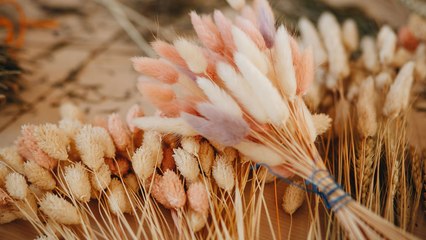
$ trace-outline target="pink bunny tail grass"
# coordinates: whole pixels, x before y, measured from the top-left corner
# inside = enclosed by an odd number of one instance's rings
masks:
[[[44,168],[48,169],[52,169],[57,166],[58,162],[57,160],[49,156],[39,148],[33,134],[34,134],[34,125],[23,125],[21,131],[22,136],[18,138],[17,142],[17,146],[18,152],[22,157],[28,160],[33,161]]]
[[[174,171],[172,170],[174,170],[176,166],[175,161],[173,155],[174,154],[173,149],[172,147],[165,147],[163,150],[163,159],[161,163],[161,170],[164,172],[168,170]]]
[[[127,125],[130,131],[133,133],[134,133],[141,131],[132,123],[135,118],[143,117],[144,116],[144,112],[142,108],[137,104],[133,104],[129,109],[126,115],[126,119]]]
[[[255,0],[255,3],[254,1],[256,11],[259,29],[265,41],[267,47],[270,48],[274,45],[275,31],[275,20],[273,12],[269,4],[266,0]]]
[[[162,190],[169,206],[173,208],[180,208],[184,206],[186,202],[186,195],[184,189],[184,187],[179,177],[175,172],[168,170],[167,169],[164,173],[160,183],[161,190]]]
[[[205,103],[201,104],[198,104],[197,108],[198,112],[206,118],[199,117],[192,115],[186,113],[182,114],[182,118],[191,125],[191,127],[205,137],[220,143],[225,146],[232,146],[237,144],[241,142],[248,134],[250,130],[248,125],[243,118],[239,118],[237,117],[221,111],[217,108],[210,104]]]
[[[208,213],[209,205],[208,198],[208,194],[206,188],[201,182],[197,182],[190,185],[187,192],[187,196],[189,205],[189,207],[195,211],[205,215],[206,214]]]
[[[180,112],[179,106],[177,102],[176,95],[172,88],[170,86],[163,84],[147,81],[139,81],[138,85],[138,89],[146,100],[150,102],[160,110],[161,110],[163,114],[170,117],[174,117],[179,116]]]
[[[295,68],[297,83],[297,88],[296,93],[299,95],[304,95],[307,91],[311,85],[314,79],[314,64],[313,53],[312,48],[308,48],[304,50],[304,51],[298,62],[295,63]]]
[[[180,56],[178,52],[174,46],[170,44],[160,40],[156,40],[158,41],[155,41],[151,44],[155,52],[160,56],[172,62],[181,67],[186,68],[187,68],[187,65],[184,59]]]
[[[221,37],[218,27],[216,27],[209,16],[204,16],[200,17],[195,11],[191,11],[190,15],[192,24],[196,32],[198,37],[203,44],[203,45],[212,50],[216,52],[221,52],[224,48],[224,42]]]
[[[151,194],[154,199],[161,204],[166,208],[171,209],[172,207],[168,202],[166,198],[165,194],[161,186],[161,182],[163,177],[157,174],[156,174],[149,178],[153,181],[152,182]],[[148,184],[145,188],[149,189],[150,185]],[[151,181],[148,181],[149,184]]]
[[[221,37],[226,44],[225,45],[226,50],[224,52],[226,56],[232,57],[232,52],[234,52],[236,48],[235,44],[234,43],[231,28],[232,30],[232,22],[223,15],[221,11],[215,9],[214,14],[214,20],[220,32]]]
[[[244,33],[248,35],[257,46],[259,49],[264,50],[267,48],[265,42],[262,35],[259,31],[249,20],[238,16],[236,19],[236,26],[241,29]]]
[[[134,57],[130,60],[132,60],[134,69],[140,73],[141,73],[159,80],[162,82],[169,84],[173,84],[177,82],[179,77],[179,73],[174,67],[174,66],[162,59],[154,59],[146,57]]]
[[[132,146],[132,140],[129,131],[124,123],[118,114],[114,113],[108,117],[108,130],[113,140],[115,145],[118,150],[123,152],[127,150],[127,149],[131,150]]]

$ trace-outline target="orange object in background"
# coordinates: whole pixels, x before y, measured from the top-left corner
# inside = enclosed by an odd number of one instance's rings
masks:
[[[19,48],[23,45],[25,37],[26,30],[29,28],[47,28],[49,29],[57,27],[57,22],[53,20],[28,20],[20,4],[15,1],[17,0],[0,0],[0,5],[9,5],[13,7],[16,11],[17,19],[12,19],[4,16],[0,16],[0,27],[5,28],[7,33],[5,39],[5,44],[13,48]]]

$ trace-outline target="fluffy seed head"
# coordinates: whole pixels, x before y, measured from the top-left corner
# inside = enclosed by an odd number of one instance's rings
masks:
[[[184,150],[191,154],[195,156],[198,156],[198,153],[200,149],[200,144],[199,140],[194,137],[183,137],[181,140],[181,145],[183,149]]]
[[[207,215],[205,215],[201,213],[195,211],[189,210],[187,214],[190,227],[193,232],[197,232],[203,229],[207,222]]]
[[[322,113],[318,114],[316,114],[312,115],[313,122],[316,132],[316,133],[318,136],[323,134],[324,133],[330,128],[332,119],[327,115]]]
[[[301,189],[293,185],[289,185],[286,189],[283,196],[283,202],[282,206],[285,212],[291,215],[303,204],[305,197],[305,192]],[[300,181],[296,181],[295,184],[300,185],[303,183]]]
[[[377,121],[375,103],[375,96],[374,79],[371,77],[369,77],[361,84],[357,102],[356,105],[358,121],[357,126],[359,132],[362,138],[372,137],[376,134],[377,130]]]
[[[73,140],[78,133],[82,126],[82,124],[80,121],[71,119],[61,119],[59,123],[59,127],[67,136],[70,140]]]
[[[327,62],[327,54],[324,48],[323,44],[317,31],[314,25],[311,21],[306,18],[301,18],[298,24],[303,44],[305,47],[310,46],[315,50],[314,52],[314,56],[315,66],[320,66],[325,63]]]
[[[40,210],[50,218],[58,223],[68,225],[80,224],[80,219],[79,214],[77,210],[71,203],[60,197],[51,193],[47,193],[44,197],[39,203],[40,206]]]
[[[117,179],[112,179],[111,183],[109,187],[108,196],[108,202],[111,210],[113,214],[118,215],[120,215],[124,213],[130,213],[131,211],[131,205],[128,198],[124,188],[121,182]]]
[[[133,124],[133,119],[140,117],[143,117],[144,115],[143,109],[137,104],[133,104],[129,109],[126,116],[127,125],[131,132],[134,133],[138,131],[140,130]]]
[[[6,177],[5,184],[6,189],[10,196],[14,198],[14,199],[23,200],[27,197],[28,189],[28,185],[25,179],[21,174],[14,172],[13,173],[9,173]]]
[[[350,53],[354,51],[358,48],[359,36],[356,22],[352,19],[348,19],[343,22],[342,29],[342,39],[344,44],[347,50],[348,49]]]
[[[364,66],[366,69],[373,73],[379,70],[379,64],[378,51],[375,42],[373,38],[369,36],[364,36],[362,39],[360,44],[362,52],[362,58]]]
[[[64,178],[66,182],[66,185],[70,191],[73,197],[77,199],[78,201],[87,202],[90,200],[91,192],[91,186],[88,173],[84,166],[80,163],[76,163],[76,164],[69,166],[65,168],[65,174]]]
[[[218,186],[226,191],[230,192],[233,188],[235,184],[235,180],[233,179],[235,178],[232,166],[228,163],[224,157],[225,156],[217,155],[213,166],[212,173],[213,177],[215,180]]]
[[[128,173],[123,179],[126,186],[127,187],[132,191],[135,193],[137,193],[139,189],[139,184],[136,175],[132,173]]]
[[[210,174],[214,159],[215,159],[215,153],[213,148],[209,143],[208,141],[204,140],[200,142],[200,148],[198,154],[201,167],[202,171],[208,176],[210,176]]]
[[[11,147],[5,147],[0,149],[0,160],[4,162],[7,166],[11,168],[15,171],[19,173],[24,173],[24,169],[23,166],[24,162],[23,158],[19,155],[17,147],[13,146],[9,146]]]
[[[389,26],[385,25],[380,30],[377,37],[377,45],[379,49],[379,57],[380,61],[382,64],[387,65],[391,64],[393,60],[396,48],[397,42],[397,36]]]
[[[111,181],[111,173],[110,169],[108,165],[104,163],[105,164],[102,164],[100,168],[96,170],[92,173],[90,174],[90,178],[91,186],[97,191],[101,191],[108,187]]]
[[[33,136],[39,148],[44,152],[51,157],[55,159],[62,160],[68,160],[68,155],[67,151],[69,147],[70,141],[65,132],[58,127],[56,124],[47,124],[39,125],[34,128]]]
[[[201,182],[197,182],[190,185],[187,191],[188,204],[191,209],[204,215],[208,214],[209,203],[208,200],[208,194],[206,188]]]
[[[158,132],[152,131],[146,131],[144,134],[144,141],[141,147],[137,149],[131,160],[133,168],[135,173],[140,179],[145,180],[153,174],[156,166],[161,166],[161,162],[163,158],[163,153],[161,140],[161,136]]]
[[[169,205],[173,208],[180,208],[184,206],[186,202],[186,193],[185,195],[184,187],[178,176],[173,171],[167,170],[163,175],[161,179],[160,186]]]
[[[25,175],[30,183],[31,183],[43,190],[49,191],[54,189],[56,186],[56,181],[51,172],[40,166],[36,163],[31,161],[28,161],[24,163],[24,171]]]
[[[185,61],[191,71],[195,73],[203,73],[206,71],[208,63],[205,57],[201,48],[193,43],[185,39],[181,38],[174,41],[174,45],[179,54]]]
[[[176,83],[179,77],[179,74],[173,65],[162,59],[154,59],[146,57],[135,57],[130,60],[132,60],[134,69],[140,73],[147,75],[160,81],[168,84],[172,84]]]
[[[179,149],[174,149],[174,154],[173,156],[177,167],[180,172],[185,178],[188,182],[195,182],[198,178],[200,171],[199,172],[198,162],[194,155],[193,155],[181,148],[177,148]]]
[[[113,140],[116,147],[119,151],[126,151],[126,149],[130,149],[131,148],[132,142],[130,134],[126,126],[118,114],[114,113],[108,117],[108,130]]]
[[[84,113],[81,111],[82,110],[72,103],[68,102],[69,103],[65,103],[60,106],[60,111],[61,119],[63,120],[67,119],[68,120],[75,120],[81,122],[85,121],[84,120]]]

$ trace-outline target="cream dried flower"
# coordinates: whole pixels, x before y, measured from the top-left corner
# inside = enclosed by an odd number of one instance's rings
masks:
[[[190,210],[187,212],[188,222],[190,227],[193,232],[197,232],[203,229],[207,222],[207,216],[198,212],[197,212]]]
[[[112,179],[111,183],[109,187],[108,196],[108,201],[111,212],[116,215],[120,215],[124,213],[130,213],[131,211],[131,205],[128,197],[127,196],[126,192],[121,182],[117,179]]]
[[[155,171],[156,164],[155,159],[151,156],[153,155],[150,149],[145,149],[143,143],[142,147],[138,148],[132,157],[131,161],[133,169],[138,178],[145,180],[149,178]],[[144,143],[146,142],[145,140]]]
[[[161,185],[162,176],[161,176],[156,173],[157,174],[152,175],[149,180],[152,180],[152,182],[150,181],[147,182],[147,184],[146,188],[151,190],[151,194],[156,201],[161,204],[166,208],[171,209],[172,207],[168,202],[168,200],[167,200],[164,192]],[[165,170],[168,171],[170,170]]]
[[[318,27],[328,54],[329,64],[329,71],[333,78],[337,80],[348,76],[350,72],[347,55],[342,42],[341,35],[341,30],[339,24],[336,19],[333,15],[327,12],[322,14],[319,19],[318,23]],[[333,88],[336,86],[332,85],[331,88]]]
[[[181,148],[180,148],[172,150],[174,151],[174,152],[173,156],[177,167],[180,172],[185,178],[188,182],[195,182],[198,178],[200,171],[199,172],[198,162],[195,156]]]
[[[315,66],[320,66],[325,63],[327,62],[327,54],[325,50],[322,42],[320,38],[319,34],[316,29],[312,22],[306,18],[304,18],[304,17],[299,20],[298,24],[301,35],[301,38],[304,46],[312,46],[314,50],[315,48],[314,54],[314,58]]]
[[[392,84],[393,78],[392,73],[389,71],[383,70],[385,71],[380,72],[375,78],[375,86],[377,89],[378,90],[383,90],[388,89],[388,87]]]
[[[397,37],[393,30],[389,27],[389,26],[386,25],[382,26],[378,34],[377,39],[377,44],[379,51],[379,56],[380,62],[384,65],[390,65],[392,62],[394,58],[397,42]]]
[[[173,43],[180,56],[184,59],[190,70],[195,73],[203,73],[206,71],[208,64],[207,60],[205,57],[201,48],[195,44],[183,38],[176,39]]]
[[[80,154],[82,162],[91,169],[95,170],[99,169],[104,162],[104,157],[114,157],[115,153],[115,147],[111,138],[105,129],[98,127],[94,127],[90,125],[85,125],[78,133],[75,139],[77,149]]]
[[[146,131],[144,134],[144,141],[142,147],[145,149],[150,153],[150,157],[156,162],[156,166],[161,166],[161,162],[163,157],[162,144],[162,137],[160,133],[156,131]]]
[[[50,218],[58,223],[68,225],[80,224],[80,217],[77,208],[69,202],[62,198],[50,192],[45,195],[43,199],[39,202],[40,210]]]
[[[108,187],[111,181],[111,172],[109,168],[109,166],[104,163],[105,164],[102,164],[100,168],[90,173],[90,180],[92,188],[96,190],[97,191],[101,191]]]
[[[1,148],[0,151],[0,160],[4,162],[7,166],[11,168],[15,171],[22,174],[24,173],[24,168],[23,166],[24,162],[23,158],[19,155],[18,150],[15,146],[11,146],[9,147]]]
[[[63,119],[59,121],[59,128],[67,135],[70,140],[73,140],[76,136],[82,127],[83,125],[80,121],[71,119]]]
[[[212,172],[213,177],[219,187],[229,192],[232,190],[235,184],[235,179],[234,172],[232,166],[228,163],[223,155],[217,155],[215,161],[213,165]]]
[[[364,36],[361,41],[360,46],[362,51],[362,55],[361,58],[363,62],[364,68],[371,72],[376,73],[379,69],[379,62],[378,51],[376,45],[376,44],[373,38],[369,36]]]
[[[2,162],[0,162],[0,187],[3,187],[5,183],[6,177],[10,172],[9,168]]]
[[[132,140],[129,131],[124,123],[121,119],[119,115],[115,113],[112,113],[108,118],[108,130],[113,140],[116,147],[119,151],[125,151],[128,149],[132,149]]]
[[[208,176],[210,176],[211,170],[215,157],[215,153],[213,148],[209,143],[208,141],[204,140],[202,142],[201,140],[199,152],[198,154],[201,167],[202,171]]]
[[[55,189],[56,185],[56,181],[50,171],[40,166],[36,163],[31,161],[28,161],[24,163],[24,171],[25,175],[29,182],[33,184],[43,190],[49,191]]]
[[[375,96],[374,79],[371,77],[369,77],[361,84],[357,104],[356,102],[357,116],[357,121],[358,119],[357,126],[358,130],[362,138],[372,137],[376,134],[378,125],[377,122],[375,102]]]
[[[60,107],[60,111],[61,119],[74,120],[76,120],[82,122],[84,121],[84,113],[81,111],[82,110],[72,103],[68,102],[69,103],[63,103]]]
[[[181,145],[184,150],[193,155],[197,157],[198,157],[198,153],[200,148],[200,144],[199,140],[194,137],[183,137],[181,141]]]
[[[143,117],[144,115],[143,109],[137,104],[133,104],[129,109],[127,113],[126,118],[127,125],[129,129],[132,133],[135,133],[142,130],[138,128],[133,124],[133,120],[136,118]]]
[[[189,207],[193,210],[204,215],[208,213],[209,206],[208,195],[206,188],[203,183],[199,182],[195,182],[197,183],[192,183],[189,187],[187,191],[187,196]]]
[[[67,151],[69,147],[70,141],[65,132],[58,127],[57,125],[48,123],[43,125],[35,126],[33,134],[34,138],[37,143],[38,147],[44,152],[51,157],[58,160],[68,160],[68,155]]]
[[[312,115],[313,122],[316,132],[317,136],[321,135],[327,131],[330,128],[332,120],[327,114],[319,113],[321,114],[316,114]]]
[[[359,35],[357,26],[356,22],[352,19],[348,19],[343,22],[342,27],[342,36],[343,42],[346,48],[347,49],[348,49],[350,53],[355,51],[358,47],[359,43]]]
[[[87,202],[90,200],[91,192],[91,186],[88,173],[84,166],[80,162],[73,165],[69,166],[65,168],[65,173],[64,177],[67,186],[70,191],[72,196],[77,200],[83,202]]]
[[[14,198],[14,199],[23,200],[27,197],[28,189],[28,185],[24,176],[18,173],[14,172],[13,173],[9,173],[6,177],[5,184],[6,189],[10,196]]]
[[[292,184],[288,186],[285,190],[283,197],[283,202],[282,206],[285,212],[291,215],[303,204],[305,197],[305,191],[296,186]],[[295,181],[294,184],[300,185],[303,183],[300,181]]]
[[[397,76],[394,82],[391,86],[386,98],[383,109],[383,114],[388,117],[395,117],[408,106],[411,88],[413,82],[414,62],[408,62],[402,67]]]
[[[183,185],[177,174],[172,171],[168,170],[163,174],[163,176],[160,182],[160,186],[162,193],[163,191],[164,196],[167,201],[169,206],[173,208],[180,208],[184,206],[186,202],[186,196]]]

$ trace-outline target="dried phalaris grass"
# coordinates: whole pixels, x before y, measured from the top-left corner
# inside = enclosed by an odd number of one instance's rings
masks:
[[[109,186],[107,194],[108,204],[112,213],[116,215],[120,215],[126,213],[130,213],[131,211],[131,207],[130,202],[127,196],[126,191],[123,185],[120,181],[120,180],[113,178]]]
[[[208,212],[209,207],[208,198],[208,194],[205,186],[200,182],[195,182],[197,183],[192,183],[189,187],[187,191],[187,196],[189,207],[196,212],[206,215]]]
[[[75,206],[74,206],[69,202],[62,198],[52,193],[47,193],[44,197],[39,203],[41,211],[54,221],[58,223],[67,225],[80,224],[80,217],[78,212]]]
[[[195,156],[181,148],[178,148],[173,150],[174,152],[173,156],[178,170],[185,178],[189,183],[195,182],[198,178],[200,171],[198,166],[198,162]]]
[[[53,124],[43,124],[34,128],[33,134],[34,138],[37,143],[38,147],[44,152],[51,157],[55,159],[62,160],[67,160],[68,156],[67,149],[69,145],[69,140],[67,136],[57,125]]]
[[[109,166],[105,164],[102,164],[100,168],[97,170],[90,173],[90,180],[92,188],[97,191],[101,191],[107,188],[109,185],[111,181],[111,172]]]
[[[28,161],[24,163],[24,170],[25,176],[28,180],[31,183],[43,190],[49,191],[55,189],[56,185],[56,181],[54,177],[51,173],[51,172],[43,168],[36,163],[31,161]]]
[[[202,170],[205,175],[210,176],[211,170],[215,157],[215,153],[213,148],[208,141],[204,140],[200,142],[200,147],[198,155],[199,157],[199,162]]]
[[[88,173],[84,166],[80,162],[70,166],[65,167],[65,173],[64,178],[66,182],[65,184],[70,191],[72,196],[77,200],[83,202],[87,202],[90,200],[91,192],[91,186]]]
[[[212,173],[214,179],[218,186],[226,191],[230,192],[234,187],[235,183],[234,177],[234,173],[232,167],[228,161],[226,161],[225,157],[220,155],[217,155],[215,160],[213,164]]]
[[[14,146],[10,146],[12,147],[8,147],[2,148],[0,150],[0,160],[3,162],[9,167],[15,171],[22,174],[24,173],[24,161],[22,157],[18,154],[18,149]]]
[[[186,196],[183,185],[176,173],[172,172],[174,171],[167,170],[163,175],[160,182],[160,187],[168,204],[171,208],[180,208],[184,206],[186,202]]]
[[[191,229],[194,233],[198,232],[203,229],[207,222],[207,216],[199,212],[193,211],[194,210],[189,210],[187,213],[187,215],[189,223]]]
[[[200,150],[200,143],[196,138],[192,137],[183,137],[181,141],[181,145],[183,149],[184,150],[189,153],[197,157],[198,157],[198,153]]]
[[[21,174],[14,172],[13,173],[9,173],[6,177],[5,182],[5,186],[7,190],[7,191],[12,198],[20,200],[24,200],[27,196],[28,190],[28,185],[25,178]]]
[[[112,138],[117,149],[117,150],[125,152],[128,149],[132,149],[133,147],[132,141],[129,130],[128,130],[126,125],[124,123],[119,116],[120,115],[113,113],[115,114],[111,114],[108,118],[108,130]]]
[[[315,129],[316,134],[317,136],[321,135],[327,131],[330,128],[332,119],[328,115],[324,114],[320,113],[322,114],[316,114],[312,115],[313,124]]]
[[[305,197],[305,191],[298,186],[303,186],[303,183],[300,181],[295,181],[294,183],[288,186],[287,187],[284,193],[283,198],[283,202],[282,206],[285,212],[291,215],[295,213],[302,205],[304,201]]]

